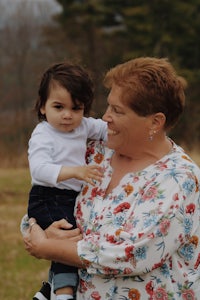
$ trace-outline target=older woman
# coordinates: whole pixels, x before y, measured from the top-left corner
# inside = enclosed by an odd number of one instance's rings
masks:
[[[184,151],[165,135],[175,125],[183,110],[185,99],[184,91],[186,84],[185,80],[177,75],[171,64],[165,59],[145,57],[131,60],[115,67],[106,74],[105,84],[110,90],[108,97],[108,107],[103,117],[108,124],[108,141],[106,146],[101,142],[90,142],[87,155],[88,163],[95,163],[102,167],[104,175],[101,184],[97,182],[95,187],[88,184],[84,185],[80,194],[77,199],[75,214],[80,231],[61,231],[60,227],[68,228],[69,224],[63,220],[57,222],[44,232],[34,221],[30,220],[31,228],[29,236],[25,239],[26,247],[30,254],[45,259],[58,261],[79,267],[80,282],[77,293],[77,299],[81,300],[98,299],[121,299],[125,300],[130,299],[198,299],[200,292],[200,224],[199,219],[200,213],[200,194],[199,190],[200,176],[200,170]]]

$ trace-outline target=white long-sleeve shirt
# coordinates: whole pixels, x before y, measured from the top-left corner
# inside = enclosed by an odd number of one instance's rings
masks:
[[[88,118],[84,117],[79,127],[70,132],[64,133],[57,130],[51,126],[48,122],[44,121],[38,124],[33,131],[29,142],[28,155],[29,163],[32,185],[39,185],[52,187],[56,187],[62,189],[72,189],[79,192],[83,182],[73,178],[61,182],[57,182],[58,175],[62,166],[80,166],[86,164],[85,160],[86,146],[87,139],[103,140],[107,140],[107,123],[100,119]]]

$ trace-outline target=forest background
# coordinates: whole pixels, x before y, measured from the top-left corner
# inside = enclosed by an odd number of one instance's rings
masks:
[[[0,0],[0,68],[1,72],[0,91],[0,167],[22,167],[27,166],[27,146],[28,140],[37,120],[32,110],[37,94],[38,85],[42,72],[51,64],[65,60],[80,64],[88,69],[94,81],[95,89],[95,99],[92,113],[93,117],[101,117],[106,107],[106,91],[103,86],[102,82],[105,72],[111,67],[126,60],[140,56],[146,56],[167,57],[172,63],[181,75],[187,79],[188,83],[186,108],[178,126],[169,134],[174,140],[189,150],[198,152],[200,141],[200,53],[200,0],[183,1],[179,0],[153,0],[149,1],[137,0],[45,0]]]

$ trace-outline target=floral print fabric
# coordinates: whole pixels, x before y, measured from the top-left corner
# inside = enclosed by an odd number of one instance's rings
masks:
[[[200,246],[199,242],[200,234],[200,196],[199,192],[200,176],[200,170],[183,151],[174,142],[172,151],[154,164],[139,172],[126,174],[121,180],[117,187],[113,189],[111,193],[104,196],[112,175],[110,161],[114,151],[105,147],[103,142],[90,142],[87,155],[88,163],[97,164],[103,168],[104,177],[101,183],[96,183],[95,187],[87,184],[83,188],[77,199],[75,214],[78,226],[83,233],[83,240],[78,242],[78,253],[87,268],[79,271],[80,281],[77,296],[77,300],[116,300],[139,300],[196,299],[200,299]]]

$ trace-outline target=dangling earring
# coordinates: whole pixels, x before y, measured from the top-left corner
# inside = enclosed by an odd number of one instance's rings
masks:
[[[150,134],[149,137],[149,141],[152,141],[153,139],[153,134]]]
[[[153,141],[153,137],[155,133],[156,135],[156,130],[151,131],[153,130],[151,130],[149,134],[149,141]]]

